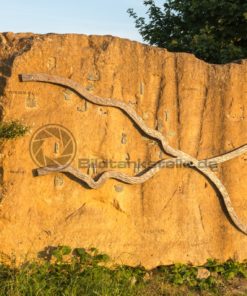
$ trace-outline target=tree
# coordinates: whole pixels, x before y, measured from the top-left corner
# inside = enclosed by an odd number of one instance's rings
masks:
[[[153,0],[147,0],[143,2],[147,9],[148,19],[138,16],[133,9],[128,9],[128,13],[135,21],[135,25],[145,41],[152,45],[166,48],[170,51],[181,51],[195,54],[199,58],[212,63],[226,63],[235,60],[247,58],[247,0],[167,0],[161,7],[157,6]]]

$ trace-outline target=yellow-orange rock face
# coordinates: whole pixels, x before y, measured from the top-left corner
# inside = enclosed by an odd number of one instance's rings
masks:
[[[204,263],[207,258],[227,259],[231,257],[240,260],[247,259],[247,236],[239,231],[230,223],[221,204],[221,199],[205,178],[196,171],[188,168],[165,168],[144,184],[138,185],[127,185],[111,179],[98,190],[91,190],[60,173],[41,177],[34,177],[32,171],[37,167],[30,156],[29,145],[33,133],[42,126],[48,124],[59,124],[70,130],[77,141],[77,153],[72,165],[77,168],[79,159],[126,161],[155,161],[167,157],[156,143],[141,134],[126,115],[114,108],[98,106],[88,102],[71,91],[61,86],[34,82],[23,83],[19,79],[19,73],[45,73],[71,78],[98,96],[114,98],[129,103],[151,128],[157,129],[165,135],[170,145],[200,159],[217,156],[247,143],[246,131],[247,127],[247,61],[222,65],[210,65],[189,54],[176,53],[109,36],[10,34],[0,34],[0,90],[3,120],[20,120],[31,128],[25,137],[5,143],[2,152],[3,180],[0,208],[0,251],[7,254],[13,254],[21,260],[34,256],[48,246],[67,245],[74,247],[95,247],[111,256],[116,262],[134,265],[141,264],[148,268],[178,262]],[[247,223],[247,154],[219,165],[217,174],[228,190],[234,207],[242,221]],[[134,176],[139,170],[132,165],[128,168],[116,169]],[[80,168],[82,172],[94,175],[102,172],[104,168],[90,169]]]

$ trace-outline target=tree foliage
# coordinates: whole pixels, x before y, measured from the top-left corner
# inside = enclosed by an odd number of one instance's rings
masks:
[[[136,27],[139,31],[145,41],[152,45],[166,48],[171,51],[180,51],[192,53],[198,57],[208,62],[215,63],[226,63],[235,60],[242,59],[247,57],[247,0],[167,0],[161,7],[155,4],[154,0],[147,0],[143,2],[147,9],[147,18],[139,17],[133,9],[128,9],[129,15],[134,18]]]

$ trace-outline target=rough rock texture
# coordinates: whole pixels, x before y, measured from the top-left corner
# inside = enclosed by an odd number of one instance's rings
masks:
[[[33,256],[49,246],[66,245],[73,247],[95,247],[111,256],[116,262],[134,265],[141,264],[149,268],[162,264],[181,262],[204,263],[208,257],[224,260],[230,257],[242,260],[247,258],[247,236],[240,232],[230,223],[221,204],[220,198],[205,178],[197,172],[188,168],[165,168],[143,185],[126,185],[111,179],[99,190],[90,190],[62,174],[34,177],[31,171],[37,167],[30,157],[29,144],[32,134],[41,126],[47,124],[61,124],[72,132],[77,142],[77,153],[72,165],[78,168],[78,159],[86,158],[102,160],[131,161],[157,160],[166,157],[155,142],[143,136],[123,113],[116,109],[97,106],[87,102],[71,91],[60,86],[33,82],[24,83],[19,80],[18,74],[40,72],[67,77],[79,82],[91,92],[102,97],[110,97],[130,103],[150,127],[158,129],[165,135],[171,145],[200,159],[217,156],[247,143],[246,133],[247,73],[247,60],[225,65],[211,65],[197,59],[193,55],[182,53],[170,53],[166,50],[147,46],[139,43],[109,36],[61,35],[50,34],[46,35],[18,34],[0,34],[0,88],[2,116],[5,121],[13,119],[20,120],[31,127],[29,134],[19,139],[5,143],[2,152],[3,173],[2,198],[0,205],[0,251],[9,255],[13,254],[21,260]],[[220,165],[217,174],[226,186],[235,209],[242,221],[247,222],[247,172],[246,168],[247,154]],[[131,175],[137,174],[138,168],[132,167],[117,169]],[[90,175],[101,172],[100,168],[96,170],[88,169]]]

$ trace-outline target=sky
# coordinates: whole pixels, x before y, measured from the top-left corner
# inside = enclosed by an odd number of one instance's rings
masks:
[[[76,33],[119,36],[133,40],[142,41],[141,37],[134,25],[134,21],[126,12],[128,8],[134,8],[138,15],[145,16],[146,8],[143,4],[143,0],[81,0],[42,0],[38,1],[32,0],[0,0],[1,11],[0,24],[0,31],[5,32],[9,31],[14,32],[53,33]],[[156,0],[157,4],[165,1]]]

